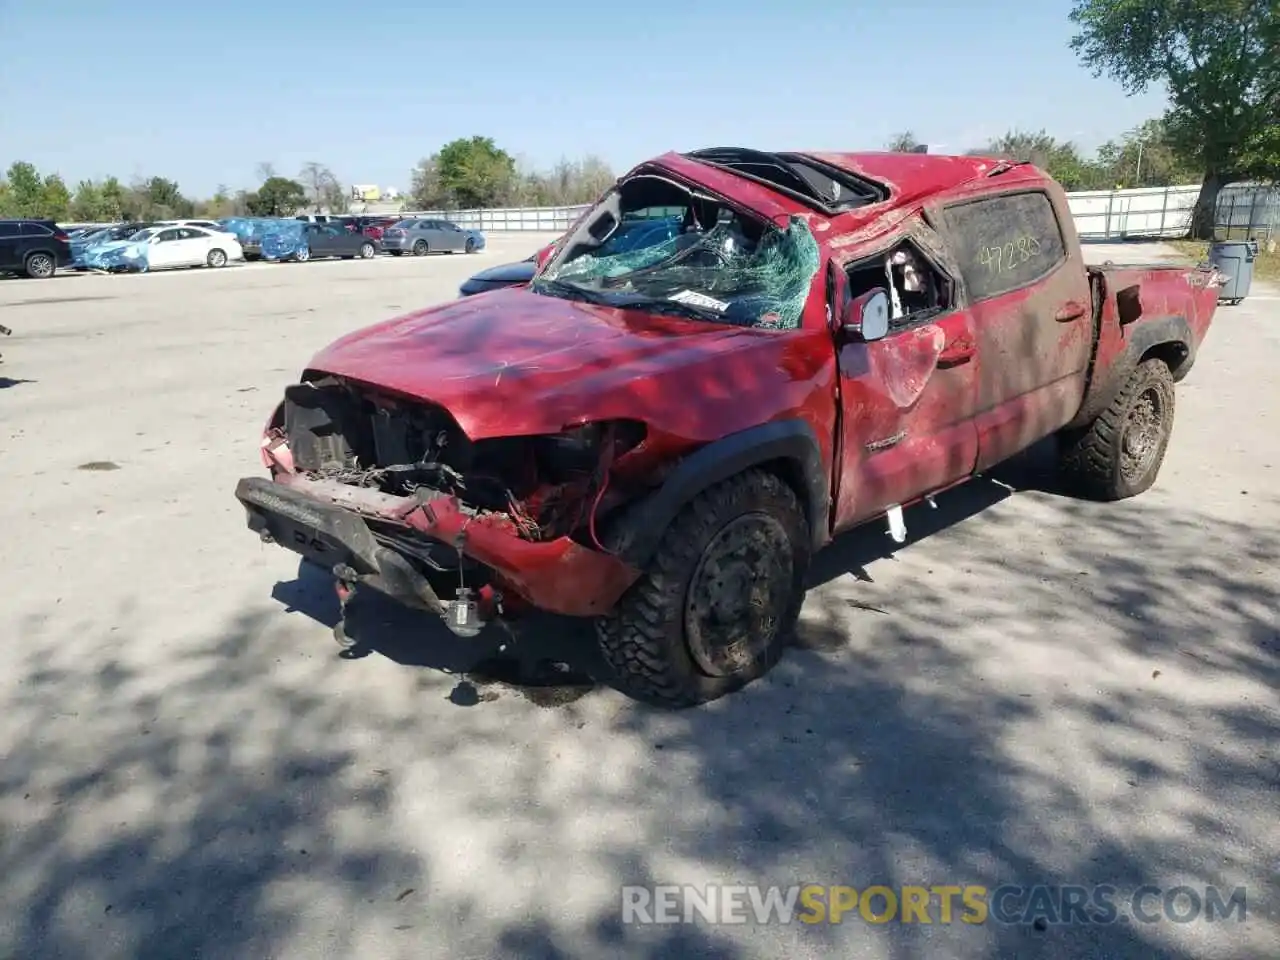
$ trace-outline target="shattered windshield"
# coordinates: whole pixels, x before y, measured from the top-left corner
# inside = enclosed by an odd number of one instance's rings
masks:
[[[811,284],[819,264],[819,247],[805,219],[793,216],[786,230],[742,214],[715,198],[697,195],[658,177],[638,177],[607,197],[564,244],[563,251],[538,277],[531,288],[537,293],[743,326],[776,329],[798,329]]]

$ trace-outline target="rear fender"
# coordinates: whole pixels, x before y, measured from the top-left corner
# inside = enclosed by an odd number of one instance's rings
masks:
[[[1082,406],[1074,419],[1067,425],[1067,429],[1078,428],[1090,423],[1108,407],[1142,361],[1148,355],[1158,356],[1169,364],[1175,380],[1182,380],[1194,364],[1197,340],[1186,318],[1176,315],[1144,319],[1124,334],[1124,346],[1108,364],[1102,365],[1100,357],[1095,358],[1095,366]],[[1101,341],[1097,348],[1100,354],[1107,348]],[[1110,318],[1104,317],[1102,323],[1107,324]]]
[[[804,420],[783,420],[749,428],[703,446],[679,462],[659,488],[628,507],[607,525],[609,545],[627,563],[640,569],[653,557],[665,532],[683,508],[699,494],[718,483],[751,468],[765,466],[780,473],[793,488],[806,512],[815,551],[829,540],[830,486],[816,435],[810,425]]]

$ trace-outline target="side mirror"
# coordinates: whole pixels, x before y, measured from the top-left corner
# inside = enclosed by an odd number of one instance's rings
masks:
[[[883,289],[878,288],[861,295],[847,304],[841,318],[841,330],[867,342],[878,340],[887,335],[889,328],[889,297]]]

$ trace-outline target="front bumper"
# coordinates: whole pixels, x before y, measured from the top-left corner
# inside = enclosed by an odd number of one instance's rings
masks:
[[[266,540],[281,545],[330,570],[343,580],[367,585],[410,606],[444,615],[446,606],[417,562],[395,544],[397,534],[423,537],[445,551],[483,566],[490,572],[493,585],[503,594],[512,593],[538,609],[570,616],[596,616],[610,610],[640,572],[614,556],[587,548],[568,537],[539,542],[522,539],[510,519],[500,514],[478,514],[449,494],[423,490],[412,496],[399,497],[330,480],[315,480],[283,473],[275,480],[258,477],[243,478],[236,487],[236,497],[246,509],[248,526]]]

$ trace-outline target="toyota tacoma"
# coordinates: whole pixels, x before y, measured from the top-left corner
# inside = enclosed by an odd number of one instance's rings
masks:
[[[1220,277],[1209,267],[1085,265],[1063,189],[1034,165],[986,158],[901,154],[783,153],[716,147],[655,158],[628,172],[537,261],[533,282],[422,310],[346,335],[317,354],[268,420],[260,451],[270,476],[244,478],[236,489],[252,530],[332,572],[340,600],[365,586],[440,616],[458,635],[473,636],[485,622],[531,608],[594,619],[599,644],[620,688],[641,700],[676,707],[706,702],[744,685],[775,665],[799,614],[810,557],[834,537],[868,521],[885,521],[901,540],[903,507],[963,482],[1046,437],[1056,436],[1065,479],[1082,495],[1112,501],[1142,493],[1156,479],[1173,426],[1175,385],[1190,372],[1215,310]]]

